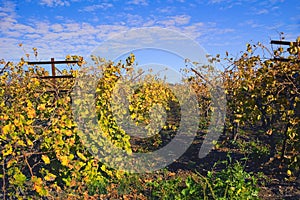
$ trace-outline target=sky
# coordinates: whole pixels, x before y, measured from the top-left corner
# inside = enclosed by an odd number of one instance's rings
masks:
[[[0,59],[7,61],[14,61],[24,57],[26,53],[30,54],[29,60],[48,60],[52,57],[58,60],[64,59],[67,54],[78,55],[85,57],[98,47],[112,35],[129,30],[133,28],[160,27],[178,31],[199,43],[204,48],[208,54],[214,55],[219,54],[224,55],[227,50],[232,56],[236,56],[242,51],[246,49],[246,43],[255,43],[260,42],[271,48],[270,40],[280,40],[280,32],[284,32],[286,40],[295,41],[300,34],[300,0],[294,0],[175,0],[130,0],[126,1],[116,0],[37,0],[0,0]],[[35,59],[32,48],[37,48],[38,55]]]

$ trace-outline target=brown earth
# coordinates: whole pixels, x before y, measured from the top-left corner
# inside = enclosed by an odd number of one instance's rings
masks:
[[[247,154],[237,147],[233,145],[228,144],[228,136],[221,136],[219,142],[221,147],[213,149],[206,157],[202,159],[198,158],[198,153],[201,147],[203,139],[200,133],[195,139],[193,143],[184,155],[183,155],[175,162],[168,167],[169,171],[177,172],[178,170],[193,171],[197,171],[204,175],[208,171],[212,169],[215,163],[227,159],[229,154],[233,161],[236,160],[241,162],[245,162],[245,171],[255,173],[253,174],[264,173],[264,178],[259,180],[259,186],[260,188],[259,197],[264,200],[300,200],[300,177],[299,176],[288,177],[286,172],[288,167],[280,162],[279,158],[266,155],[257,157],[256,155]],[[262,138],[261,144],[268,144],[267,137]],[[240,136],[237,141],[252,139]],[[246,155],[248,156],[248,160],[243,161]]]

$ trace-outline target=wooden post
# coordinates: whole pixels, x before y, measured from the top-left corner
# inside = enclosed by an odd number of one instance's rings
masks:
[[[52,76],[55,76],[56,72],[55,74],[55,67],[54,58],[51,58],[52,74]]]
[[[55,77],[56,76],[55,67],[54,58],[51,58],[51,64],[52,72],[52,76]],[[52,79],[54,87],[55,85],[56,87],[56,80],[54,79]]]

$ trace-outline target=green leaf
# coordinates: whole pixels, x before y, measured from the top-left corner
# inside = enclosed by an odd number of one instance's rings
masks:
[[[26,176],[21,172],[18,170],[17,171],[13,176],[14,180],[13,184],[15,184],[19,186],[23,186],[23,184],[24,184],[26,180]]]

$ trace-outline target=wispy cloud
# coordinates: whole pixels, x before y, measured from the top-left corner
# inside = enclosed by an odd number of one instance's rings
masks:
[[[127,14],[124,19],[124,21],[122,21],[122,25],[133,26],[141,26],[145,21],[140,15],[132,14]]]
[[[66,6],[70,6],[70,2],[65,0],[40,0],[39,4],[40,3],[42,5],[44,5],[50,7]]]
[[[15,9],[16,6],[15,3],[11,2],[7,1],[9,2],[4,2],[2,6],[0,8],[0,18],[1,16],[0,24],[1,30],[0,28],[0,33],[4,34],[8,33],[12,34],[12,30],[10,28],[12,25],[13,27],[16,22],[17,24]]]
[[[255,7],[262,7],[260,8],[270,9],[276,6],[276,7],[280,4],[285,2],[285,0],[268,0],[264,1],[257,1],[257,6]]]
[[[49,56],[58,58],[62,58],[67,54],[77,54],[85,56],[104,40],[114,33],[126,30],[127,26],[117,25],[92,25],[88,23],[80,22],[75,22],[71,23],[67,22],[59,23],[52,23],[48,21],[35,20],[31,20],[29,25],[19,22],[16,16],[9,14],[14,13],[12,8],[9,10],[3,6],[0,10],[0,15],[2,10],[7,11],[4,19],[0,21],[0,26],[2,27],[0,30],[1,37],[0,38],[0,44],[6,50],[1,50],[1,58],[7,59],[18,60],[18,58],[22,57],[26,54],[21,49],[17,50],[19,43],[22,43],[24,48],[29,49],[37,46],[39,53],[38,59],[49,59]]]
[[[166,14],[170,13],[174,13],[175,10],[176,12],[176,7],[172,6],[166,6],[162,7],[156,8],[156,11],[160,13]]]
[[[103,3],[93,5],[84,7],[82,10],[79,11],[92,12],[93,12],[97,10],[101,9],[105,10],[113,7],[113,4],[111,3],[107,3],[103,2]]]
[[[210,4],[229,4],[234,3],[238,4],[245,3],[252,3],[260,0],[208,0],[207,3]],[[283,0],[272,0],[274,1],[281,1]],[[271,1],[273,1],[271,0],[269,0]]]
[[[232,1],[230,0],[210,0],[207,2],[211,4],[222,3],[229,3]]]
[[[0,8],[0,15],[6,15],[5,20],[0,22],[1,27],[9,27],[9,29],[2,28],[1,30],[2,38],[0,38],[0,44],[3,46],[8,43],[7,50],[1,52],[3,58],[8,59],[17,59],[24,55],[25,52],[12,50],[18,47],[18,43],[23,43],[23,47],[30,49],[33,47],[37,47],[39,52],[39,59],[49,59],[49,56],[61,59],[67,54],[76,54],[86,56],[103,41],[113,35],[129,29],[129,27],[143,27],[158,26],[179,31],[194,39],[207,37],[207,38],[227,32],[235,31],[231,29],[221,29],[217,27],[217,24],[200,22],[191,23],[191,16],[187,15],[175,15],[163,18],[161,20],[159,16],[154,16],[145,18],[136,14],[127,14],[123,16],[124,20],[119,23],[114,25],[104,24],[95,25],[95,24],[81,22],[69,21],[63,17],[59,17],[60,23],[36,19],[30,21],[30,25],[16,20],[18,19],[14,14],[14,9],[7,10],[8,8]],[[99,6],[92,6],[96,9],[100,9],[105,4],[96,4]],[[6,12],[1,12],[3,10]]]
[[[256,12],[254,13],[258,15],[264,14],[268,14],[269,12],[269,10],[265,9],[261,9]]]
[[[219,6],[220,11],[221,10],[225,10],[230,9],[236,6],[241,6],[243,0],[210,0],[206,3],[209,5],[215,5]]]
[[[250,30],[264,34],[271,30],[273,32],[286,30],[290,35],[300,29],[299,23],[300,19],[298,14],[288,17],[269,19],[276,16],[274,10],[280,11],[282,0],[265,0],[263,5],[260,0],[248,0],[256,4],[249,4],[241,6],[247,13],[243,13],[240,19],[220,19],[208,21],[205,17],[199,16],[201,12],[198,12],[199,5],[215,9],[229,8],[235,6],[239,6],[246,0],[208,0],[207,2],[193,1],[194,7],[190,6],[189,2],[185,0],[185,4],[178,3],[184,0],[169,0],[162,6],[152,7],[153,1],[145,0],[130,0],[122,5],[120,0],[116,1],[103,0],[93,4],[94,0],[90,0],[85,2],[84,6],[72,3],[84,0],[42,0],[36,5],[41,5],[51,7],[62,7],[58,9],[70,9],[66,6],[75,6],[71,8],[81,9],[80,17],[83,16],[82,19],[77,16],[60,14],[55,16],[49,16],[43,15],[39,19],[32,16],[21,18],[16,7],[17,1],[2,1],[0,4],[0,45],[3,47],[0,52],[0,58],[9,59],[17,59],[24,55],[22,48],[18,48],[18,43],[23,43],[23,48],[31,50],[32,47],[37,47],[39,52],[39,59],[48,59],[51,57],[58,59],[63,58],[67,54],[75,54],[86,56],[104,41],[113,35],[133,28],[148,27],[162,27],[178,31],[201,43],[218,49],[227,44],[226,50],[230,50],[230,43],[224,41],[232,41],[234,37],[240,37],[236,40],[242,41]],[[227,21],[238,21],[235,23],[227,23]],[[192,13],[197,10],[197,15]],[[185,6],[185,9],[178,8]],[[114,10],[118,11],[110,14]],[[154,2],[163,2],[158,0]],[[134,9],[138,9],[137,13]],[[120,12],[120,9],[125,12]]]
[[[16,4],[14,2],[8,1],[4,1],[0,2],[3,4],[0,8],[0,12],[3,13],[13,13],[15,10]]]
[[[172,3],[176,2],[185,3],[187,1],[185,0],[167,0],[168,3]]]
[[[185,15],[170,16],[165,20],[160,20],[159,18],[147,19],[147,20],[138,15],[127,15],[124,19],[124,24],[110,25],[93,25],[89,23],[77,22],[70,22],[54,23],[47,21],[41,21],[39,20],[31,21],[29,25],[19,22],[14,18],[10,19],[14,21],[13,25],[8,30],[0,29],[3,36],[0,40],[0,44],[3,46],[7,46],[8,50],[2,51],[1,56],[6,59],[17,59],[24,55],[24,52],[11,50],[17,48],[19,43],[23,43],[23,47],[30,49],[37,46],[39,53],[38,59],[49,59],[49,56],[59,59],[63,59],[66,54],[74,54],[86,56],[103,41],[113,35],[127,30],[131,27],[141,27],[158,26],[173,29],[181,32],[192,38],[196,39],[203,35],[210,36],[223,33],[231,30],[226,29],[222,30],[217,28],[215,24],[207,24],[200,22],[190,24],[191,16]],[[11,23],[2,21],[0,23]],[[12,24],[5,24],[6,27]]]
[[[127,4],[138,5],[147,6],[149,4],[147,0],[130,0],[132,1],[128,1]]]
[[[180,15],[178,16],[172,16],[167,18],[169,19],[158,21],[157,23],[162,25],[167,26],[185,25],[189,23],[191,18],[191,16],[185,15]]]
[[[258,28],[264,28],[267,26],[264,24],[259,23],[254,20],[247,20],[241,23],[239,23],[239,26],[245,27]]]

